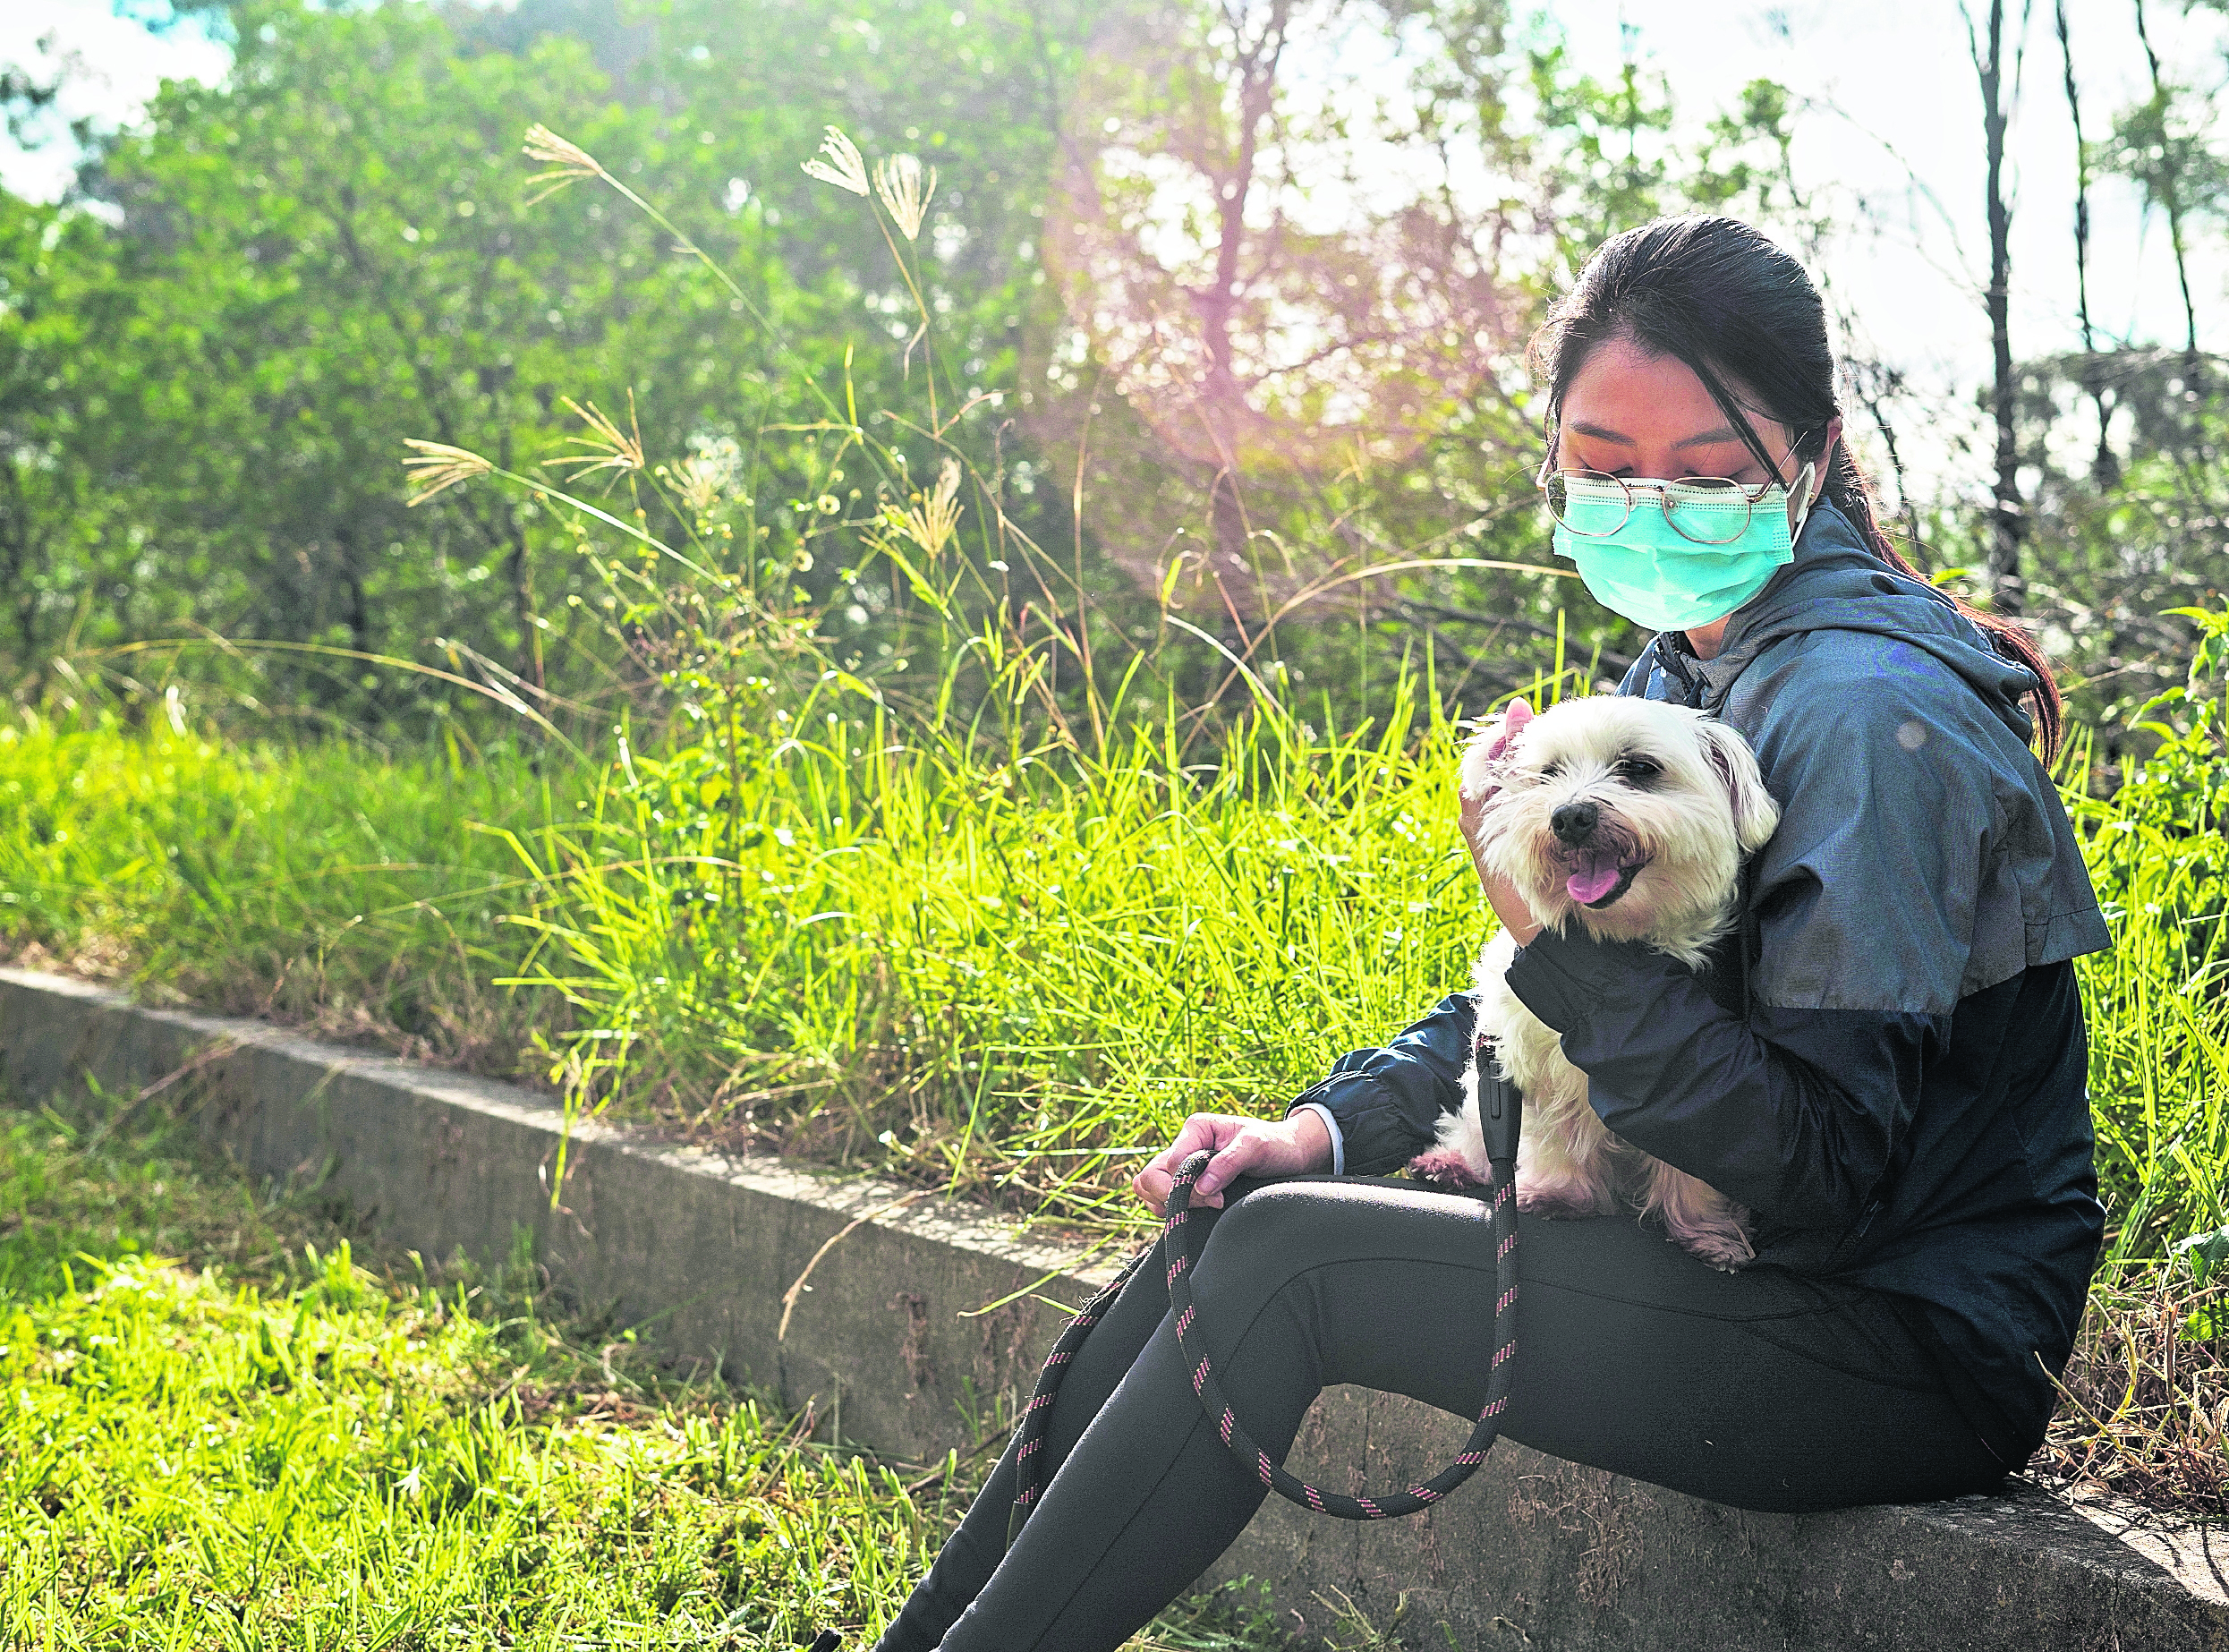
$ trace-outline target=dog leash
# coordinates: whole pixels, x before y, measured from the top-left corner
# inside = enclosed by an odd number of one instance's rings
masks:
[[[1442,1473],[1417,1486],[1379,1497],[1348,1496],[1309,1486],[1272,1460],[1239,1425],[1197,1337],[1197,1312],[1190,1290],[1195,1225],[1189,1222],[1191,1192],[1212,1155],[1205,1149],[1187,1156],[1174,1179],[1160,1237],[1139,1253],[1070,1321],[1048,1357],[1017,1428],[1017,1493],[1010,1512],[1006,1545],[1010,1548],[1039,1499],[1044,1441],[1055,1397],[1074,1356],[1128,1282],[1155,1255],[1167,1255],[1166,1281],[1179,1348],[1193,1364],[1193,1389],[1228,1448],[1271,1488],[1299,1505],[1343,1520],[1369,1520],[1397,1518],[1427,1509],[1471,1476],[1485,1459],[1498,1436],[1513,1374],[1518,1234],[1513,1191],[1515,1162],[1521,1125],[1521,1094],[1495,1069],[1487,1041],[1480,1039],[1474,1055],[1479,1075],[1481,1120],[1492,1174],[1491,1189],[1473,1196],[1490,1196],[1490,1230],[1496,1254],[1495,1350],[1490,1367],[1485,1402],[1464,1449]],[[842,1638],[824,1629],[808,1652],[836,1652]]]
[[[1187,1157],[1169,1194],[1162,1232],[1074,1318],[1053,1347],[1017,1429],[1017,1493],[1008,1521],[1009,1548],[1040,1498],[1043,1445],[1054,1399],[1076,1353],[1125,1287],[1151,1257],[1161,1255],[1177,1340],[1192,1369],[1192,1387],[1228,1449],[1270,1488],[1301,1506],[1343,1520],[1373,1520],[1405,1516],[1430,1507],[1476,1471],[1497,1439],[1513,1373],[1517,1281],[1514,1166],[1521,1120],[1521,1095],[1496,1069],[1483,1040],[1476,1057],[1480,1084],[1480,1109],[1492,1175],[1490,1227],[1496,1256],[1495,1348],[1489,1371],[1485,1403],[1462,1451],[1442,1472],[1424,1483],[1377,1497],[1350,1496],[1313,1486],[1288,1472],[1255,1442],[1239,1423],[1202,1345],[1191,1284],[1197,1225],[1189,1222],[1192,1188],[1212,1155],[1204,1149]]]

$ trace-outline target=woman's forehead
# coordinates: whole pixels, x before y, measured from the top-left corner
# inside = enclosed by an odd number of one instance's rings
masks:
[[[1594,347],[1574,374],[1561,403],[1561,430],[1600,445],[1675,451],[1744,446],[1743,439],[1693,369],[1677,357],[1650,353],[1629,338],[1612,337]],[[1774,421],[1752,413],[1751,421],[1761,431],[1772,428]]]

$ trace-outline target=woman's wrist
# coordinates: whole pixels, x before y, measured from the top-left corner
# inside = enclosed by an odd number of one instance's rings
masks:
[[[1289,1173],[1296,1175],[1322,1174],[1334,1169],[1334,1148],[1331,1129],[1319,1111],[1312,1106],[1297,1108],[1284,1120],[1287,1130],[1292,1135],[1298,1166]]]
[[[1502,927],[1520,947],[1528,944],[1544,928],[1513,883],[1490,870],[1474,849],[1472,853],[1474,866],[1490,906]]]

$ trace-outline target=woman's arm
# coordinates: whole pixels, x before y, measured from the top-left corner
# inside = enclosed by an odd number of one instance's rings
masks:
[[[1589,1101],[1606,1126],[1624,1139],[1785,1225],[1837,1230],[1859,1224],[1883,1187],[1916,1106],[1925,1062],[1949,1040],[1950,1015],[1791,1009],[1758,1003],[1745,1018],[1725,1012],[1686,967],[1639,944],[1604,941],[1577,934],[1543,934],[1521,952],[1507,975],[1511,988],[1534,1013],[1561,1034],[1565,1057],[1589,1077]]]
[[[1196,1187],[1204,1204],[1221,1205],[1220,1190],[1238,1174],[1280,1177],[1333,1171],[1370,1175],[1395,1171],[1434,1143],[1436,1119],[1461,1105],[1461,1079],[1475,1023],[1472,997],[1453,994],[1382,1048],[1355,1051],[1339,1060],[1329,1075],[1294,1101],[1284,1120],[1277,1121],[1217,1114],[1193,1114],[1174,1143],[1134,1178],[1134,1190],[1158,1213],[1163,1206],[1174,1172],[1190,1153],[1209,1146],[1218,1154]],[[1330,1125],[1316,1112],[1319,1106],[1331,1117]]]
[[[1469,1059],[1475,1026],[1475,1001],[1468,992],[1448,995],[1432,1011],[1380,1048],[1354,1051],[1338,1060],[1328,1075],[1293,1101],[1292,1110],[1324,1109],[1335,1122],[1340,1173],[1369,1175],[1391,1173],[1434,1144],[1435,1123],[1442,1114],[1460,1110],[1462,1076]]]

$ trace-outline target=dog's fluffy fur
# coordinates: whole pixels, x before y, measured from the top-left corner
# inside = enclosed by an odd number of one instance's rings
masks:
[[[1724,725],[1684,708],[1618,695],[1570,700],[1536,717],[1519,704],[1465,751],[1460,782],[1466,798],[1502,792],[1480,825],[1476,847],[1485,867],[1512,881],[1544,926],[1560,932],[1573,921],[1598,937],[1643,941],[1695,968],[1734,919],[1741,859],[1768,840],[1779,816],[1747,743]],[[1624,1205],[1663,1218],[1672,1239],[1714,1266],[1731,1272],[1754,1257],[1745,1210],[1700,1180],[1631,1147],[1607,1130],[1589,1104],[1587,1077],[1563,1059],[1558,1036],[1519,1001],[1503,979],[1516,946],[1505,932],[1487,944],[1474,972],[1480,1034],[1493,1041],[1501,1071],[1525,1096],[1516,1185],[1519,1210],[1552,1215],[1604,1215]],[[1416,1173],[1442,1183],[1474,1185],[1488,1179],[1475,1054],[1463,1083],[1464,1109],[1440,1120],[1438,1147],[1413,1162]]]

